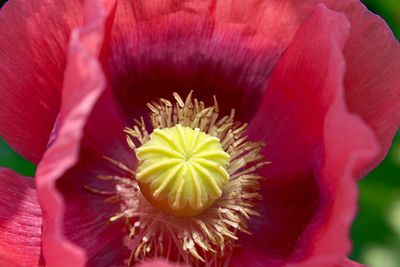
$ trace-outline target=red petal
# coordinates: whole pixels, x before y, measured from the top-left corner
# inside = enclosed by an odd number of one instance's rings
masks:
[[[351,26],[349,37],[346,43],[344,51],[346,62],[345,86],[346,101],[350,111],[358,114],[372,127],[382,147],[381,153],[368,169],[375,167],[385,156],[396,132],[400,125],[400,48],[399,44],[384,21],[379,17],[369,12],[359,0],[313,0],[299,1],[295,0],[269,1],[250,0],[246,1],[222,0],[217,2],[216,15],[217,21],[228,21],[232,23],[246,23],[257,32],[261,32],[264,37],[274,40],[277,44],[276,52],[282,53],[292,39],[302,22],[308,18],[316,4],[323,2],[332,10],[345,13],[350,22]]]
[[[335,266],[350,249],[349,229],[355,213],[356,201],[356,186],[355,179],[371,162],[378,152],[377,144],[370,128],[366,126],[360,118],[347,111],[344,94],[343,81],[345,65],[342,50],[349,28],[346,18],[341,14],[330,11],[320,4],[311,17],[301,28],[274,70],[259,111],[250,125],[249,131],[255,140],[266,140],[265,156],[273,163],[265,169],[264,174],[267,180],[263,188],[264,201],[260,207],[263,217],[253,225],[254,238],[248,238],[243,247],[243,256],[235,254],[232,262],[238,262],[246,256],[274,266],[280,262],[293,262],[294,266]]]
[[[108,89],[98,100],[86,122],[80,145],[79,159],[69,171],[57,179],[57,190],[62,194],[65,210],[63,223],[59,225],[66,238],[85,251],[87,259],[87,266],[107,266],[119,264],[123,265],[125,260],[129,258],[130,252],[124,243],[125,231],[124,221],[118,221],[111,224],[108,219],[120,212],[120,203],[105,203],[106,196],[95,194],[84,188],[85,186],[104,191],[114,192],[116,187],[113,183],[99,180],[95,176],[102,175],[119,175],[123,177],[127,174],[108,162],[102,157],[107,156],[124,163],[133,169],[134,158],[130,149],[126,143],[121,117],[113,106],[111,93]],[[76,229],[79,224],[79,230]]]
[[[56,226],[61,228],[65,237],[75,245],[84,251],[87,259],[86,266],[102,266],[123,265],[125,260],[129,258],[130,251],[124,244],[125,230],[124,220],[111,223],[109,219],[120,211],[120,207],[119,203],[105,203],[107,196],[103,196],[89,192],[84,186],[88,186],[92,188],[105,191],[114,192],[115,188],[113,183],[101,182],[95,177],[98,175],[106,175],[110,174],[117,175],[118,171],[110,173],[110,165],[97,153],[93,154],[89,151],[81,148],[80,159],[78,163],[57,181],[57,190],[61,193],[64,200],[64,218],[62,223]]]
[[[140,116],[147,111],[139,108],[141,104],[161,96],[166,97],[174,90],[185,94],[192,88],[204,99],[213,94],[224,102],[224,113],[233,106],[237,111],[239,119],[246,120],[252,116],[257,107],[272,67],[287,47],[303,21],[307,19],[319,0],[297,1],[292,0],[274,1],[260,1],[256,0],[240,1],[227,0],[211,1],[146,1],[122,2],[118,9],[113,37],[110,46],[112,55],[109,67],[112,74],[112,85],[129,118]],[[400,50],[397,42],[386,25],[381,19],[367,11],[359,0],[324,0],[329,8],[346,14],[351,24],[350,36],[344,50],[347,66],[345,81],[347,104],[350,110],[360,115],[374,130],[383,148],[381,154],[369,169],[375,166],[385,155],[400,123],[400,101],[396,100],[400,97],[400,75]],[[244,45],[246,38],[249,43]],[[241,50],[245,47],[251,50]]]
[[[125,226],[122,221],[110,223],[109,218],[120,212],[120,203],[105,203],[106,197],[89,192],[84,186],[89,186],[95,189],[114,192],[116,187],[113,183],[95,179],[99,175],[119,175],[123,177],[128,175],[104,159],[106,156],[124,163],[132,169],[136,159],[132,155],[132,151],[127,145],[122,118],[113,104],[110,90],[106,90],[97,102],[87,120],[80,143],[79,159],[67,173],[59,177],[57,181],[57,190],[62,194],[65,209],[63,223],[58,226],[62,228],[65,237],[84,250],[88,259],[87,266],[107,266],[124,263],[130,252],[123,242]],[[118,249],[110,249],[111,246]],[[79,224],[79,231],[76,230]]]
[[[140,267],[186,267],[183,265],[172,264],[166,261],[162,260],[149,260],[151,261],[146,261],[139,265],[137,266]]]
[[[367,266],[353,261],[347,258],[337,267],[367,267]]]
[[[334,9],[345,12],[351,23],[351,29],[349,38],[344,50],[347,66],[345,79],[345,83],[347,103],[350,111],[358,114],[372,127],[382,147],[379,157],[371,164],[370,169],[376,166],[386,155],[392,142],[394,136],[400,125],[400,46],[398,42],[394,37],[389,28],[383,20],[366,9],[359,0],[343,1],[330,0],[329,3]]]
[[[108,64],[111,83],[114,92],[122,106],[128,121],[147,114],[147,108],[142,104],[155,100],[160,97],[171,98],[172,92],[177,91],[184,97],[193,89],[196,97],[212,105],[212,95],[215,94],[220,102],[225,103],[221,107],[223,113],[229,113],[231,108],[235,107],[239,119],[248,120],[255,112],[261,95],[266,85],[268,77],[280,54],[276,53],[270,39],[260,36],[248,31],[244,25],[236,24],[221,24],[214,21],[211,16],[215,7],[205,1],[141,1],[123,1],[118,5],[116,17],[110,44],[110,58]]]
[[[111,26],[107,20],[113,16],[115,1],[109,1],[105,2],[93,0],[87,2],[87,10],[86,23],[84,27],[75,29],[72,34],[69,46],[68,65],[66,70],[59,124],[54,143],[47,151],[38,167],[37,176],[38,195],[45,214],[43,224],[43,249],[46,262],[49,266],[84,266],[86,261],[85,252],[73,244],[64,237],[61,228],[65,208],[62,198],[55,188],[57,179],[76,163],[84,127],[93,107],[105,88],[105,78],[99,62],[100,53],[103,49],[103,42]]]
[[[17,267],[32,267],[39,266],[41,251],[42,214],[36,196],[36,192],[34,188],[34,180],[23,177],[8,169],[0,168],[0,266]]]
[[[0,13],[0,122],[0,135],[16,150],[26,158],[36,163],[40,160],[45,150],[60,104],[60,93],[62,85],[65,63],[65,50],[70,34],[71,28],[80,23],[81,5],[80,1],[48,1],[45,5],[42,1],[36,0],[29,1],[15,0],[5,4]]]

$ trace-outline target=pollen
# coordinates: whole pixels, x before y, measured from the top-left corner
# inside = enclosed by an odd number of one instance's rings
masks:
[[[219,138],[208,135],[197,128],[194,129],[177,124],[175,127],[160,129],[155,129],[150,136],[150,140],[136,150],[136,156],[139,161],[136,177],[140,188],[147,200],[160,210],[168,214],[179,216],[192,216],[200,213],[207,209],[212,203],[222,195],[222,188],[229,179],[229,175],[227,171],[227,167],[229,163],[230,157],[222,148]]]

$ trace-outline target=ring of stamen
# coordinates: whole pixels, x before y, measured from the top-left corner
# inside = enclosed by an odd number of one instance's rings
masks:
[[[168,100],[164,99],[146,104],[150,110],[150,121],[154,130],[149,135],[144,118],[137,119],[134,127],[125,129],[128,144],[141,162],[136,171],[113,159],[105,158],[112,164],[126,172],[127,177],[109,176],[99,176],[100,179],[114,182],[116,190],[115,195],[107,198],[106,202],[114,203],[119,200],[122,211],[111,217],[110,222],[125,217],[128,233],[125,242],[132,254],[126,261],[127,266],[131,266],[142,259],[149,257],[165,257],[190,266],[226,266],[236,241],[238,232],[249,233],[247,222],[253,216],[259,215],[255,210],[255,202],[261,198],[259,192],[259,181],[263,178],[254,172],[265,164],[260,153],[264,143],[250,142],[245,134],[247,126],[234,120],[234,109],[229,116],[219,117],[219,106],[214,96],[214,106],[208,107],[201,101],[192,98],[192,91],[184,101],[177,93],[172,94],[177,102],[173,104]],[[186,145],[181,149],[172,142],[173,151],[154,147],[154,136],[162,137],[163,132],[179,128],[202,132],[207,136],[217,138],[219,143],[217,151],[223,153],[225,161],[218,162],[228,175],[229,179],[218,184],[221,191],[220,197],[215,198],[212,204],[198,200],[195,194],[189,197],[186,207],[198,211],[186,216],[176,216],[175,211],[184,206],[184,202],[179,202],[179,207],[175,210],[172,200],[161,208],[154,205],[172,190],[156,190],[162,188],[162,182],[156,184],[157,177],[164,177],[164,182],[168,174],[144,175],[146,169],[158,162],[145,163],[153,153],[168,158],[179,158],[177,154],[186,152],[190,146]],[[200,155],[200,168],[196,169],[200,174],[203,167],[207,170],[209,154],[198,151]],[[87,188],[91,192],[100,195],[101,192]],[[204,209],[198,209],[200,201]],[[177,190],[171,195],[176,197]],[[221,177],[214,180],[225,180]],[[170,166],[180,164],[176,162]]]

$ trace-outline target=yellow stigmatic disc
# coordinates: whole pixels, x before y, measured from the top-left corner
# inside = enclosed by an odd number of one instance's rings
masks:
[[[221,197],[223,185],[228,182],[229,176],[227,169],[230,160],[230,156],[223,150],[219,138],[207,134],[201,131],[197,128],[194,129],[178,124],[172,128],[156,129],[150,134],[150,140],[145,143],[140,147],[136,149],[136,156],[139,161],[136,176],[139,186],[145,198],[156,208],[168,214],[180,217],[193,216],[203,212],[212,205],[215,200]]]

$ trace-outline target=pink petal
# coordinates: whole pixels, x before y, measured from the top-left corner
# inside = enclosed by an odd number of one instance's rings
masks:
[[[345,62],[342,52],[349,28],[348,22],[343,15],[331,11],[320,4],[309,20],[302,25],[274,71],[258,112],[249,128],[252,138],[266,141],[265,157],[273,163],[264,169],[264,174],[267,179],[263,189],[264,200],[260,207],[263,217],[253,225],[254,237],[246,238],[242,250],[235,254],[232,263],[238,266],[246,259],[275,266],[283,262],[292,262],[294,266],[335,266],[350,249],[349,230],[356,209],[356,184],[355,179],[371,162],[379,151],[372,130],[357,116],[346,110],[343,82]]]
[[[367,267],[367,266],[353,261],[347,258],[339,265],[337,266],[340,267]]]
[[[265,38],[269,38],[275,41],[277,46],[276,53],[282,53],[294,36],[300,26],[309,16],[316,4],[323,2],[332,10],[345,13],[351,25],[349,36],[344,49],[344,54],[346,61],[345,87],[346,103],[350,111],[359,114],[373,129],[382,147],[382,151],[375,161],[373,161],[365,173],[377,165],[385,156],[396,132],[400,125],[400,66],[400,45],[391,32],[384,20],[368,11],[364,5],[358,0],[314,0],[300,1],[294,0],[272,1],[263,1],[251,0],[245,1],[219,0],[216,6],[216,21],[228,21],[232,23],[246,23],[250,29],[261,33]]]
[[[155,259],[157,260],[152,260],[146,261],[138,265],[138,267],[186,267],[183,265],[173,264],[163,260],[161,260]]]
[[[42,214],[36,196],[36,192],[34,188],[34,180],[23,177],[8,169],[0,168],[0,266],[17,267],[32,267],[39,266],[41,251]]]
[[[239,119],[248,120],[255,112],[261,95],[266,85],[268,77],[280,54],[274,50],[274,41],[247,31],[246,25],[236,24],[224,24],[216,22],[210,17],[215,7],[205,1],[141,1],[122,1],[118,6],[113,30],[110,43],[110,55],[107,67],[110,71],[110,79],[113,90],[124,111],[128,121],[147,114],[147,108],[142,104],[162,97],[171,98],[172,92],[177,91],[184,97],[193,89],[196,97],[211,104],[214,93],[220,102],[225,103],[221,107],[223,113],[229,113],[231,108],[235,108]]]
[[[181,61],[178,57],[177,62],[172,61],[175,59],[168,58],[168,53],[165,55],[166,48],[171,47],[172,55],[178,55],[184,43],[186,45],[190,35],[188,35],[188,29],[192,30],[191,26],[199,25],[197,20],[191,18],[193,9],[201,15],[206,14],[207,8],[204,8],[204,5],[197,9],[198,6],[192,5],[190,3],[171,5],[170,2],[162,2],[162,1],[132,2],[132,3],[138,3],[137,6],[143,5],[147,7],[144,9],[146,12],[135,12],[135,14],[129,14],[133,9],[120,8],[129,2],[121,1],[119,5],[115,26],[110,45],[110,59],[105,68],[111,72],[112,86],[115,94],[123,104],[127,117],[129,120],[143,113],[143,103],[160,96],[169,96],[172,91],[187,92],[193,86],[207,78],[215,78],[204,75],[210,72],[206,67],[211,65],[218,66],[215,62],[206,61],[204,64],[198,61],[197,46],[196,41],[192,41],[192,49],[189,44],[189,49],[185,51],[189,53],[183,55],[188,56]],[[49,239],[53,243],[54,252],[50,246],[52,246],[50,242],[47,249],[49,251],[47,256],[52,262],[56,262],[57,258],[67,254],[70,248],[73,256],[68,258],[71,264],[78,264],[73,266],[81,266],[87,259],[93,255],[97,255],[101,249],[95,248],[96,251],[85,250],[87,254],[84,256],[83,251],[65,240],[61,233],[64,233],[71,242],[79,243],[81,240],[84,244],[79,244],[82,247],[90,247],[90,243],[85,243],[87,241],[78,235],[70,235],[74,231],[72,228],[68,231],[68,225],[73,223],[70,218],[74,218],[73,212],[77,209],[75,208],[79,201],[71,202],[71,205],[64,206],[61,202],[61,196],[55,189],[55,181],[62,176],[66,179],[59,182],[59,190],[62,187],[60,184],[67,181],[72,183],[72,180],[68,180],[68,175],[71,179],[78,179],[82,177],[77,175],[71,175],[75,171],[79,172],[78,170],[80,162],[71,170],[70,167],[78,162],[79,153],[86,150],[82,149],[82,146],[86,146],[86,134],[95,137],[95,132],[90,129],[100,128],[89,125],[92,123],[91,117],[94,120],[99,120],[101,116],[92,115],[95,113],[96,106],[101,107],[103,105],[97,100],[105,86],[103,83],[103,75],[99,65],[94,64],[95,59],[92,60],[91,54],[88,61],[93,63],[95,66],[90,66],[88,71],[86,68],[84,70],[94,76],[89,79],[81,74],[76,81],[67,78],[65,88],[77,88],[81,86],[84,88],[89,84],[93,90],[89,89],[77,92],[74,90],[66,90],[60,118],[59,127],[56,127],[56,139],[54,145],[46,155],[44,160],[46,163],[41,164],[42,167],[39,167],[39,173],[42,176],[38,177],[44,181],[37,184],[42,185],[44,206],[47,206],[49,217],[46,219],[49,222],[56,220],[57,229],[47,228]],[[231,58],[241,58],[243,60],[236,64],[239,66],[241,62],[251,61],[255,57],[268,58],[263,64],[255,65],[255,71],[250,72],[251,75],[244,75],[245,73],[240,73],[243,77],[250,76],[253,79],[244,83],[245,85],[254,83],[256,86],[240,86],[232,92],[229,89],[229,82],[226,77],[237,77],[236,72],[226,72],[225,68],[221,75],[216,71],[218,77],[220,75],[219,81],[215,83],[215,80],[210,81],[210,83],[203,86],[200,91],[200,96],[207,96],[206,98],[216,92],[212,90],[207,91],[209,84],[217,84],[219,88],[225,85],[227,87],[217,92],[219,99],[223,99],[225,107],[234,107],[240,110],[239,115],[241,118],[250,118],[258,105],[251,106],[249,109],[248,103],[258,102],[257,98],[262,95],[263,90],[266,89],[262,86],[267,79],[273,64],[285,47],[285,42],[289,42],[295,31],[291,32],[287,40],[276,38],[279,41],[276,46],[271,46],[270,43],[261,38],[261,40],[251,37],[248,45],[251,49],[240,50],[240,56]],[[331,202],[337,201],[331,195],[342,194],[341,191],[346,186],[338,185],[333,182],[334,192],[328,192],[325,199],[317,195],[320,193],[322,187],[325,190],[326,185],[323,183],[326,173],[321,174],[321,169],[327,168],[329,171],[331,166],[326,167],[325,162],[321,163],[321,168],[314,157],[312,162],[315,165],[292,175],[293,179],[298,178],[298,184],[293,184],[293,180],[289,179],[287,181],[272,183],[271,187],[266,189],[271,195],[269,200],[273,203],[274,199],[277,203],[276,209],[286,207],[278,205],[281,199],[278,197],[283,196],[289,211],[299,211],[300,216],[295,216],[293,218],[300,218],[299,222],[295,221],[293,228],[288,231],[288,235],[292,238],[292,244],[287,245],[290,247],[298,245],[295,243],[317,209],[305,209],[304,206],[315,205],[315,203]],[[346,108],[337,106],[335,103],[340,101],[328,101],[329,103],[319,103],[320,99],[311,99],[318,104],[324,107],[331,107],[339,111],[333,113],[343,113],[346,118],[345,122],[354,121],[357,126],[354,129],[344,129],[345,133],[359,130],[362,136],[368,135],[369,130],[365,128],[362,122],[356,119],[346,111],[341,110]],[[106,47],[102,47],[102,42],[97,40],[102,39],[102,34],[94,30],[94,34],[84,31],[81,32],[81,41],[88,50],[97,51]],[[235,40],[235,39],[223,39],[226,35],[232,36],[231,33],[238,30],[235,28],[232,32],[229,30],[220,32],[217,31],[215,43],[204,45],[204,50],[199,50],[206,54],[213,54],[213,48],[227,42],[227,40]],[[318,118],[314,118],[317,122],[315,127],[312,125],[310,127],[313,135],[314,128],[321,128],[322,133],[329,123],[323,124],[319,123],[331,120],[335,127],[338,125],[338,128],[346,128],[338,122],[339,119],[335,120],[333,115],[328,116],[329,112],[326,111]],[[343,167],[343,174],[346,170],[354,171],[359,176],[362,170],[366,168],[365,162],[367,161],[371,164],[371,160],[358,160],[356,162]],[[354,196],[351,194],[354,193],[354,185],[349,182],[351,179],[343,179],[347,185],[352,189],[343,193],[344,199],[349,199],[352,204]],[[373,138],[372,136],[361,138],[360,144],[356,143],[349,147],[354,151],[358,151],[359,147],[364,148],[364,143],[370,143]],[[310,152],[315,144],[313,140],[303,139],[309,143],[304,144],[298,142],[299,147],[305,147],[307,151],[303,154],[312,158],[309,154],[314,154]],[[256,256],[267,260],[265,262],[275,262],[275,255],[273,257],[266,256],[266,253],[255,250],[253,254],[246,254]],[[143,23],[142,25],[147,25],[139,28],[132,19],[135,15],[138,21],[145,21],[151,18],[156,18],[156,20],[149,24]],[[143,32],[153,32],[152,30],[157,30],[154,36],[145,36],[144,41],[136,42],[136,36],[144,37],[140,35]],[[179,62],[190,62],[191,57],[195,58],[194,64],[198,69],[192,70]],[[293,161],[295,168],[305,166],[300,164],[296,165],[297,156],[302,160],[303,155],[296,155],[288,158]],[[281,169],[279,169],[279,161],[278,167],[271,169],[271,177],[279,177]],[[375,150],[375,146],[366,149],[365,157],[369,159]],[[73,198],[76,192],[69,194],[65,190],[62,192],[64,198],[69,202],[68,200]],[[325,236],[331,235],[327,229],[322,235],[322,237],[315,238],[315,243],[320,242],[319,239],[323,240]],[[350,204],[348,209],[345,209],[343,213],[351,213],[349,217],[353,217],[354,209]],[[292,220],[292,217],[287,220],[286,216],[273,218],[279,221],[281,219],[285,223]],[[306,249],[302,249],[297,255],[308,257]],[[329,139],[333,137],[320,134],[318,140]],[[146,53],[155,52],[155,57],[150,59],[149,62],[146,61],[149,58]],[[72,66],[80,64],[80,62],[85,62],[86,60],[73,60]],[[307,233],[303,235],[309,239],[314,238],[312,229],[310,234]],[[93,17],[96,17],[98,9],[95,8],[90,10]],[[64,225],[61,222],[62,214],[64,214],[64,210],[67,217]],[[160,14],[164,16],[166,14],[172,14],[171,16],[165,16],[169,18],[157,20]],[[177,63],[182,69],[179,68],[171,70],[167,69]],[[93,142],[94,147],[101,141],[101,135]],[[176,12],[176,7],[179,10],[183,8],[187,14],[181,15],[181,12]],[[176,82],[181,80],[177,78],[188,77],[188,81]],[[295,17],[297,22],[307,16],[303,14],[301,17]],[[330,42],[336,44],[339,42],[342,47],[342,40],[335,40]],[[332,76],[343,70],[342,67],[331,74]],[[246,92],[252,92],[248,94],[241,91],[239,87],[246,88]],[[138,77],[129,77],[135,70]],[[274,47],[272,55],[267,52],[271,47]],[[285,148],[285,144],[279,143],[276,146]],[[101,121],[93,122],[93,125],[101,125]],[[222,52],[216,51],[212,59]],[[157,56],[163,57],[160,65]],[[48,200],[56,200],[54,203],[45,203]],[[274,50],[277,47],[282,45],[282,50]],[[182,40],[179,39],[181,34],[186,36]],[[110,130],[110,133],[105,133],[112,136],[114,130]],[[299,188],[308,190],[305,194],[304,191],[300,191]],[[87,217],[90,220],[94,217],[93,214]],[[90,152],[97,151],[99,154],[102,154],[94,148]],[[289,250],[284,251],[284,253],[293,253]],[[340,166],[344,162],[334,163]],[[277,239],[278,247],[280,242],[284,241]],[[175,42],[174,37],[177,37],[179,42]],[[237,48],[232,48],[232,51],[238,51]],[[165,77],[163,71],[168,70]],[[279,155],[271,154],[279,159]],[[340,161],[346,162],[345,159],[340,158]],[[52,173],[51,169],[56,169],[57,171]],[[155,47],[147,46],[147,44],[152,44]],[[331,204],[332,210],[336,203]],[[222,59],[228,59],[230,54]],[[76,108],[70,108],[79,103]],[[204,34],[204,32],[199,30],[198,33]],[[327,247],[327,254],[331,253]],[[291,258],[297,260],[296,255]],[[237,86],[238,82],[231,83]],[[103,92],[103,97],[108,91]],[[129,13],[122,16],[121,13]],[[208,22],[200,25],[208,25]],[[193,49],[196,53],[190,53]],[[75,71],[69,71],[75,75]],[[329,150],[326,144],[326,152]],[[141,10],[136,7],[135,11]],[[144,65],[141,60],[145,59]],[[303,134],[308,136],[309,132]],[[83,229],[89,231],[91,228]],[[244,30],[241,33],[248,33]],[[163,35],[166,29],[166,36]],[[239,38],[236,41],[243,41]],[[338,23],[345,28],[342,23]],[[259,54],[261,50],[264,54]],[[311,93],[307,97],[312,97]],[[326,259],[328,263],[331,259]],[[176,16],[173,13],[180,14]],[[159,83],[151,81],[160,81]],[[93,89],[96,86],[101,87]],[[84,125],[88,127],[85,130]],[[296,135],[292,138],[298,138]],[[90,207],[90,204],[84,208]],[[89,265],[94,262],[88,262]],[[273,149],[273,145],[271,150],[278,151]],[[335,173],[336,176],[342,177]],[[166,10],[164,15],[164,7]],[[85,51],[81,51],[84,55]],[[79,66],[75,66],[81,70]],[[329,69],[327,65],[325,69]],[[315,180],[311,176],[315,176]],[[301,202],[298,198],[302,198]],[[92,21],[90,18],[87,21]],[[242,101],[242,98],[247,99]],[[300,163],[305,163],[301,160]],[[101,77],[94,77],[100,75]],[[151,90],[149,88],[156,88]],[[82,94],[77,96],[75,94]],[[154,40],[156,45],[153,44]],[[340,35],[340,29],[338,35]],[[242,253],[248,253],[248,251]]]
[[[16,150],[26,158],[36,163],[39,161],[46,148],[49,136],[59,109],[62,83],[65,65],[65,51],[71,28],[80,23],[81,11],[81,1],[49,1],[45,2],[37,0],[26,1],[14,0],[5,4],[0,13],[0,112],[0,135]]]
[[[39,199],[44,210],[43,233],[43,251],[46,262],[49,266],[84,266],[86,261],[85,252],[73,244],[63,236],[61,229],[65,207],[62,199],[56,188],[56,180],[76,163],[84,127],[93,107],[105,88],[105,78],[99,62],[103,48],[103,41],[107,36],[111,26],[108,19],[112,18],[115,5],[115,1],[87,1],[87,14],[84,27],[74,29],[69,46],[68,62],[63,90],[63,99],[59,119],[60,123],[55,135],[55,141],[45,154],[37,169],[37,183]]]
[[[394,136],[400,125],[400,45],[391,32],[384,20],[368,11],[358,0],[344,1],[340,1],[330,0],[329,3],[334,9],[345,12],[351,23],[351,29],[349,38],[344,50],[344,54],[346,58],[347,67],[345,79],[346,97],[349,110],[360,115],[364,121],[368,123],[374,131],[378,140],[382,147],[381,153],[373,163],[371,163],[370,169],[376,166],[385,157],[392,142]]]
[[[124,239],[126,235],[124,221],[110,223],[109,219],[120,211],[120,203],[105,203],[107,197],[90,192],[84,186],[105,191],[114,192],[115,188],[114,183],[100,180],[95,177],[101,175],[117,175],[124,177],[128,174],[105,160],[104,156],[110,157],[134,169],[136,161],[132,154],[132,150],[127,146],[126,137],[123,131],[125,125],[112,100],[111,92],[108,87],[97,101],[86,121],[80,141],[80,147],[77,162],[63,175],[57,178],[57,191],[62,195],[64,208],[63,223],[58,225],[67,239],[85,251],[87,260],[87,266],[108,266],[123,263],[130,255],[130,251],[124,243]]]
[[[167,1],[123,1],[119,6],[116,17],[116,24],[110,44],[111,58],[109,63],[114,91],[126,111],[128,119],[142,115],[146,111],[140,108],[140,103],[147,102],[160,96],[167,97],[173,91],[179,91],[184,95],[191,89],[198,91],[201,98],[207,99],[210,95],[214,94],[225,103],[223,112],[227,112],[230,107],[235,107],[239,119],[248,120],[257,108],[271,70],[294,36],[300,26],[310,15],[319,0],[297,1],[292,0],[274,1],[260,1],[256,0],[242,1],[225,0],[213,1]],[[400,123],[400,113],[395,111],[400,109],[399,92],[400,48],[386,24],[381,19],[367,11],[359,0],[324,0],[329,8],[346,14],[351,24],[350,35],[344,50],[347,66],[345,81],[347,104],[350,110],[360,115],[374,130],[383,148],[381,153],[368,169],[374,167],[385,155]]]
[[[114,191],[114,184],[105,182],[96,184],[97,181],[96,176],[100,174],[105,175],[110,174],[109,166],[104,166],[105,160],[97,155],[90,155],[83,149],[81,153],[81,160],[71,169],[57,181],[57,190],[61,193],[64,200],[63,206],[64,206],[63,222],[57,226],[62,230],[64,236],[76,246],[85,252],[87,262],[85,266],[110,266],[119,264],[123,265],[124,261],[129,258],[129,250],[124,244],[123,238],[126,234],[124,230],[125,226],[123,220],[111,223],[108,219],[120,211],[120,207],[118,203],[113,204],[104,202],[107,196],[103,196],[89,192],[84,186],[89,186],[93,188],[105,191]],[[57,247],[57,253],[65,248]]]

